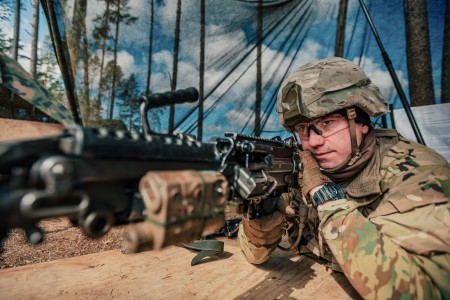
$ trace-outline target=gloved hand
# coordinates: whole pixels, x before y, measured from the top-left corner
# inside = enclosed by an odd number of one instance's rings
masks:
[[[253,244],[258,247],[264,246],[265,247],[271,247],[276,245],[280,241],[282,236],[284,232],[284,216],[278,211],[276,211],[271,214],[258,219],[253,219],[251,220],[245,217],[242,218],[244,232],[248,239]]]
[[[318,186],[322,185],[327,182],[331,182],[330,178],[322,173],[320,169],[319,165],[309,150],[305,150],[300,152],[300,157],[302,165],[299,176],[299,184],[301,188],[303,195],[307,198],[311,190]]]

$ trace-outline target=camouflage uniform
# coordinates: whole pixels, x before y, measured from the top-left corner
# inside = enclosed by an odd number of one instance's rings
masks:
[[[327,202],[319,209],[320,232],[348,279],[359,293],[365,298],[371,299],[400,298],[404,297],[421,298],[440,298],[440,293],[443,298],[450,298],[450,207],[449,203],[450,191],[450,167],[446,160],[430,149],[401,137],[397,144],[388,150],[381,161],[378,158],[379,150],[367,167],[346,187],[347,199]],[[358,189],[362,184],[364,189]]]
[[[327,202],[319,206],[318,215],[320,222],[317,236],[324,241],[346,276],[361,296],[368,299],[405,298],[450,299],[450,166],[444,158],[431,149],[401,137],[394,129],[375,130],[376,140],[376,149],[364,168],[356,175],[341,183],[346,193],[346,198]],[[309,74],[308,69],[310,65],[306,65],[300,73],[296,73],[282,85],[281,98],[290,93],[297,94],[289,99],[279,100],[278,110],[281,123],[288,129],[297,123],[336,111],[333,107],[338,103],[348,107],[358,105],[358,98],[363,99],[363,103],[373,107],[364,110],[372,116],[383,110],[376,105],[384,105],[376,88],[365,86],[366,91],[354,87],[356,80],[336,92],[324,89],[317,83],[317,63],[313,63]],[[268,259],[273,248],[256,247],[247,240],[244,232],[240,229],[239,240],[241,248],[249,261],[253,263],[262,263]],[[311,90],[315,93],[322,93],[309,102],[297,100]],[[344,59],[334,58],[320,62],[326,65],[341,64],[344,60],[344,66],[348,65]],[[310,90],[298,82],[310,84]],[[293,82],[299,85],[287,88]]]

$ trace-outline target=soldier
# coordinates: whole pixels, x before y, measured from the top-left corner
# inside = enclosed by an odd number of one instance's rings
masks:
[[[315,237],[317,244],[302,238],[303,244],[318,245],[320,255],[327,258],[327,251],[362,297],[370,299],[403,298],[450,299],[450,165],[444,158],[431,149],[404,138],[393,129],[374,129],[370,122],[370,116],[379,116],[388,111],[388,107],[379,90],[359,67],[344,59],[333,57],[309,63],[290,75],[279,91],[277,108],[280,122],[288,131],[297,132],[302,144],[301,158],[302,168],[299,178],[302,200],[316,212],[317,222]],[[241,248],[249,263],[260,264],[268,260],[282,237],[285,216],[277,211],[260,219],[250,220],[245,217],[240,225],[238,239]],[[295,196],[291,193],[281,195],[280,200],[290,201]]]

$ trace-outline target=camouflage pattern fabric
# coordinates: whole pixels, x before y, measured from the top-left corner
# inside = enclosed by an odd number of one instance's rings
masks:
[[[431,149],[403,138],[394,140],[391,129],[384,137],[378,136],[378,147],[373,157],[363,171],[359,174],[346,186],[347,198],[326,203],[319,208],[318,214],[320,223],[317,235],[325,244],[310,248],[313,253],[329,260],[327,250],[319,253],[318,249],[330,249],[335,259],[350,282],[363,298],[368,299],[450,299],[450,167],[447,161]],[[241,229],[238,238],[241,249],[249,262],[261,263],[269,259],[271,249],[255,249]],[[387,146],[386,151],[381,151],[383,144]]]
[[[277,99],[277,110],[280,123],[290,132],[292,127],[301,122],[307,122],[315,118],[320,117],[341,109],[353,106],[359,107],[371,116],[379,116],[388,111],[388,104],[382,96],[378,88],[372,84],[370,80],[361,68],[347,60],[337,57],[332,57],[312,62],[303,66],[289,76],[282,84]]]
[[[422,299],[450,299],[450,167],[447,161],[433,150],[400,137],[399,142],[385,153],[379,167],[379,193],[370,195],[360,195],[360,199],[350,196],[346,199],[325,203],[318,211],[321,221],[320,230],[325,241],[331,250],[346,276],[361,296],[367,299],[387,299],[391,298]],[[366,215],[365,207],[379,201],[375,209]],[[370,170],[366,168],[356,181],[363,182]]]
[[[74,123],[71,113],[64,106],[57,102],[47,90],[41,86],[37,80],[36,80],[20,66],[17,62],[10,58],[4,53],[0,52],[0,84],[19,97],[29,102],[43,112],[57,121],[64,125],[70,125]]]

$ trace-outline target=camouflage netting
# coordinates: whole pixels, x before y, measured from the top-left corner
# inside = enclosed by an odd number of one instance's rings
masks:
[[[36,80],[28,73],[15,61],[10,58],[4,53],[0,52],[0,117],[14,118],[45,121],[51,121],[50,117],[56,121],[66,125],[73,124],[73,120],[71,114],[62,104],[57,102],[47,90]],[[9,102],[13,93],[13,103],[12,107]]]

